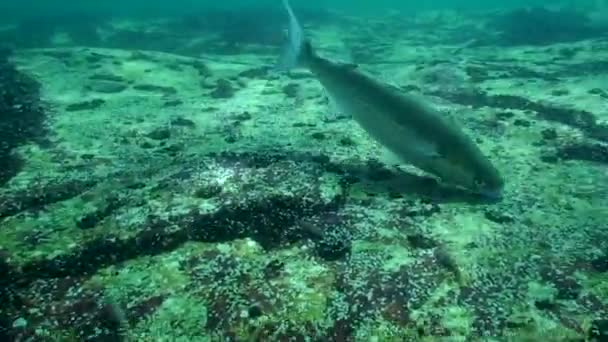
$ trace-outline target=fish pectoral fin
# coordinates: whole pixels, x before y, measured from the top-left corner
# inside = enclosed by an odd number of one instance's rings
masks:
[[[345,110],[345,106],[340,104],[338,100],[328,91],[324,89],[324,90],[329,102],[329,112],[326,114],[325,119],[330,121],[334,121],[340,119],[350,119],[351,115]]]

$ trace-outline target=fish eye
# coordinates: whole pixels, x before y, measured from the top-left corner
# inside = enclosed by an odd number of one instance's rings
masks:
[[[477,187],[482,187],[486,185],[485,181],[482,179],[478,177],[475,177],[473,181],[474,181],[474,185]]]

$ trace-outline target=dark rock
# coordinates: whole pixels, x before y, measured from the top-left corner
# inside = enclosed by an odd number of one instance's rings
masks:
[[[411,235],[407,235],[407,239],[410,244],[415,248],[424,249],[429,249],[437,247],[439,244],[434,240],[421,234],[409,234]]]
[[[558,162],[559,162],[559,157],[554,154],[543,154],[542,156],[541,154],[540,160],[546,163],[554,164]]]
[[[122,77],[112,74],[107,73],[109,74],[94,74],[88,78],[91,80],[98,81],[105,81],[121,83],[127,83],[127,81]]]
[[[125,187],[128,189],[134,190],[141,189],[146,187],[146,184],[143,182],[134,182],[129,184]]]
[[[315,127],[316,125],[311,123],[311,124],[306,123],[302,122],[297,122],[292,124],[292,127],[297,127],[295,128],[302,127]]]
[[[177,72],[183,71],[183,69],[181,65],[173,63],[170,63],[166,65],[166,68],[173,71],[179,71]]]
[[[402,215],[409,217],[428,217],[433,215],[441,211],[441,207],[436,203],[432,203],[419,202],[417,203],[407,202]]]
[[[570,94],[570,91],[566,89],[556,89],[558,90],[553,90],[551,93],[551,95],[556,96],[564,96]]]
[[[556,303],[549,300],[542,300],[540,301],[535,301],[534,304],[537,309],[542,310],[549,310],[549,311],[557,308],[558,307]]]
[[[558,135],[556,130],[552,128],[548,128],[550,129],[544,129],[541,133],[543,139],[546,140],[553,140],[557,139]]]
[[[316,132],[312,134],[311,137],[316,140],[324,140],[326,137],[324,133],[322,132]]]
[[[531,125],[530,121],[529,121],[522,119],[516,119],[515,121],[514,119],[513,125],[523,127],[530,127]]]
[[[86,215],[78,220],[77,223],[77,227],[81,229],[85,229],[94,228],[102,218],[99,216],[97,212],[93,213],[91,213]]]
[[[259,304],[254,304],[250,306],[248,310],[248,314],[249,318],[254,319],[259,317],[263,315],[263,311]]]
[[[349,147],[357,145],[356,144],[354,140],[353,140],[349,137],[344,137],[340,139],[339,142],[340,145]]]
[[[311,161],[312,161],[319,164],[326,164],[330,163],[331,160],[330,157],[325,154],[316,154],[311,157]]]
[[[171,100],[166,102],[162,105],[165,107],[174,107],[179,106],[183,104],[183,101],[179,100]]]
[[[608,272],[608,255],[604,255],[604,256],[598,258],[591,261],[591,265],[594,270],[598,272]]]
[[[209,199],[217,196],[221,194],[223,190],[221,186],[217,184],[209,184],[207,185],[202,187],[195,191],[194,196],[198,198],[207,199]]]
[[[25,211],[30,211],[39,210],[48,205],[70,199],[79,195],[94,186],[96,182],[90,181],[78,181],[74,180],[69,182],[54,184],[50,184],[38,189],[32,189],[27,192],[13,196],[6,201],[0,203],[0,218],[9,217]]]
[[[466,93],[435,92],[433,94],[447,99],[453,102],[478,108],[485,106],[504,109],[516,109],[524,111],[528,113],[536,113],[538,117],[544,120],[556,122],[580,129],[587,135],[592,138],[608,142],[608,125],[598,123],[596,117],[593,113],[583,110],[579,110],[547,105],[539,102],[535,102],[523,97],[511,95],[490,95],[484,92]],[[514,124],[529,126],[529,123],[520,122]]]
[[[562,57],[567,59],[571,59],[577,55],[580,50],[579,48],[562,48],[558,50],[558,54]]]
[[[328,261],[334,261],[340,259],[350,252],[351,248],[351,242],[350,237],[346,229],[339,227],[338,228],[330,229],[323,232],[322,235],[315,245],[316,253],[322,258]]]
[[[487,70],[486,69],[481,67],[467,66],[465,69],[466,74],[470,77],[472,81],[476,82],[480,82],[485,80],[489,78],[489,74]]]
[[[108,56],[101,54],[93,52],[91,53],[85,57],[85,60],[91,64],[100,62],[107,58]]]
[[[593,95],[597,95],[603,98],[608,99],[608,92],[607,92],[603,90],[598,88],[593,88],[595,89],[591,89],[588,93]]]
[[[242,113],[237,115],[234,117],[236,121],[240,122],[245,121],[251,120],[252,118],[251,114],[248,112],[246,111]]]
[[[577,299],[580,295],[582,287],[572,276],[565,276],[561,278],[556,277],[553,281],[554,286],[556,287],[558,291],[556,297],[557,299],[566,300],[573,300]]]
[[[183,151],[184,147],[182,144],[172,144],[163,148],[162,147],[162,151],[166,152],[170,155],[172,156],[176,156],[180,151]]]
[[[559,157],[566,160],[578,160],[595,162],[602,163],[608,163],[608,146],[603,144],[588,142],[582,142],[580,143],[574,143],[570,145],[565,145],[558,148],[557,155]]]
[[[89,84],[85,87],[88,89],[95,92],[102,93],[110,94],[119,93],[127,89],[129,87],[125,84],[112,81],[97,81]]]
[[[40,85],[32,78],[18,71],[13,64],[7,60],[10,50],[4,49],[0,54],[0,166],[0,187],[21,171],[23,162],[12,150],[30,141],[39,142],[43,140],[47,132],[45,128],[46,115],[40,100]]]
[[[501,210],[491,209],[484,211],[484,216],[489,220],[500,224],[504,224],[513,223],[515,220],[513,216],[508,213]]]
[[[196,70],[198,72],[199,76],[204,78],[208,77],[212,75],[212,73],[208,66],[204,63],[202,61],[196,60],[197,61],[186,62],[183,64],[190,66]]]
[[[516,115],[512,112],[499,112],[495,114],[495,117],[499,120],[507,120],[512,118]]]
[[[240,78],[241,77],[252,78],[265,78],[269,73],[271,69],[271,68],[266,66],[262,66],[262,67],[255,68],[246,70],[239,73]]]
[[[77,227],[81,229],[88,229],[96,227],[102,220],[109,216],[122,206],[124,203],[117,198],[112,197],[112,198],[107,199],[106,203],[103,208],[87,214],[85,215],[76,222]]]
[[[599,319],[592,322],[591,327],[589,331],[589,336],[591,341],[602,342],[608,342],[608,319]]]
[[[171,123],[172,126],[178,126],[192,128],[196,127],[196,124],[191,120],[180,117],[179,117],[172,120]]]
[[[170,138],[171,137],[171,133],[170,129],[163,127],[154,130],[146,135],[149,138],[155,140],[165,140]]]
[[[65,109],[66,111],[71,112],[77,111],[92,110],[96,109],[102,106],[105,102],[105,100],[101,99],[92,99],[94,100],[80,102],[68,105]]]
[[[229,80],[225,79],[219,79],[216,84],[215,89],[211,92],[210,96],[217,99],[226,98],[230,98],[234,96],[235,94],[235,90],[232,84]]]
[[[145,84],[139,84],[141,85],[136,85],[132,87],[136,90],[148,92],[152,92],[161,93],[167,95],[173,95],[177,93],[177,91],[174,87]]]
[[[74,53],[70,51],[46,51],[42,53],[44,54],[42,55],[47,56],[66,62],[74,57]]]
[[[434,255],[438,264],[439,265],[447,270],[453,274],[456,278],[460,278],[461,273],[458,265],[452,256],[445,247],[439,246],[433,251],[433,255]]]
[[[143,141],[145,142],[142,142],[139,146],[144,149],[151,149],[155,147],[154,144],[151,143],[147,141]]]
[[[278,277],[284,268],[285,264],[281,261],[277,259],[274,259],[268,263],[264,268],[263,272],[266,279],[272,279]]]
[[[297,97],[299,86],[297,83],[289,83],[283,87],[282,90],[285,95],[289,98],[293,98]]]

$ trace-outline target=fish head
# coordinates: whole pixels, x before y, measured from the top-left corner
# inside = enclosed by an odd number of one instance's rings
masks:
[[[497,200],[502,198],[504,186],[504,182],[497,170],[493,168],[478,173],[473,176],[472,184],[468,188],[475,193],[491,199]]]
[[[434,174],[441,178],[442,182],[448,183],[489,199],[498,200],[502,198],[504,183],[503,179],[498,171],[487,158],[480,153],[468,153],[464,155],[460,154],[452,155],[445,157],[436,158],[433,163],[432,170]]]

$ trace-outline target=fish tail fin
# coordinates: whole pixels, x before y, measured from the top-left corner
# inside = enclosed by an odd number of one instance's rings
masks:
[[[288,1],[289,0],[283,0],[283,5],[288,14],[289,20],[287,42],[285,46],[277,69],[286,71],[301,66],[306,66],[309,60],[314,56],[314,52],[310,42],[306,39],[305,39],[303,30],[298,21]]]

